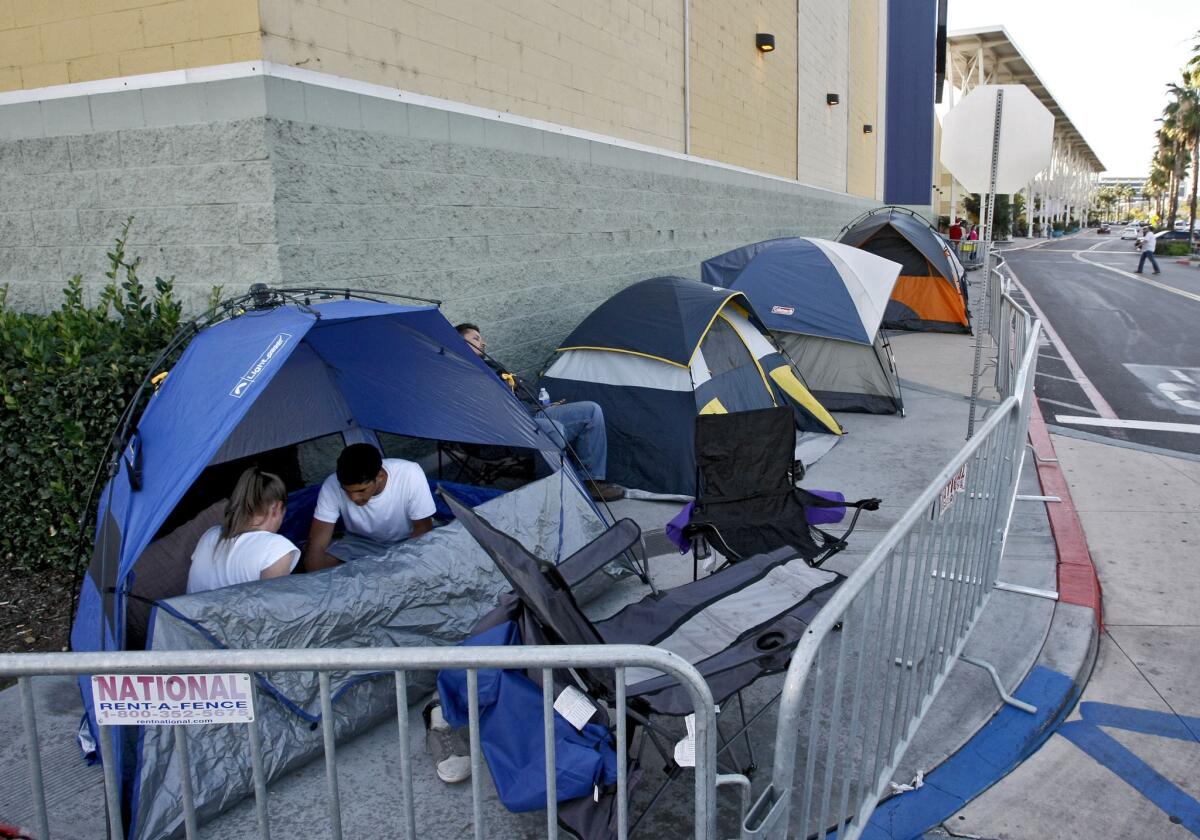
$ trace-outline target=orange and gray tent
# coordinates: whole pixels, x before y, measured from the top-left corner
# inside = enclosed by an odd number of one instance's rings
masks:
[[[839,241],[901,264],[902,268],[884,315],[882,327],[888,329],[971,333],[965,277],[947,244],[927,222],[904,208],[886,207],[875,211],[852,223],[842,232]]]
[[[738,412],[783,405],[791,406],[799,433],[798,455],[809,464],[836,443],[843,430],[805,386],[797,372],[773,344],[766,329],[743,293],[677,277],[659,277],[635,283],[602,302],[562,343],[540,383],[554,400],[592,400],[603,408],[608,437],[607,479],[633,489],[662,494],[692,494],[695,488],[694,425],[697,414]]]

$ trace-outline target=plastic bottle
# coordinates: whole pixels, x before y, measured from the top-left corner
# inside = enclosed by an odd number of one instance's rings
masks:
[[[549,406],[551,401],[549,394],[546,388],[542,387],[539,391],[538,398],[539,403],[543,406]]]

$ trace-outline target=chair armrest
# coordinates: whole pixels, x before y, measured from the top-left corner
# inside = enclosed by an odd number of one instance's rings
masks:
[[[633,520],[626,518],[619,521],[586,545],[560,563],[557,568],[566,583],[572,588],[585,580],[638,542],[641,534],[640,529]]]

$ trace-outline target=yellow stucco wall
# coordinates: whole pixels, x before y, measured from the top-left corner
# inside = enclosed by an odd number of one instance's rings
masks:
[[[683,145],[683,99],[682,3],[670,0],[613,0],[602,4],[563,0],[261,0],[265,59],[554,122],[680,151]]]
[[[571,0],[0,0],[0,92],[242,61],[267,60],[545,120],[677,151],[684,151],[683,1],[679,0],[609,0],[601,4]],[[863,135],[862,123],[878,124],[879,0],[850,0],[849,11],[806,0],[798,24],[796,0],[691,0],[691,152],[696,155],[867,197],[875,193],[878,134]],[[757,31],[775,34],[777,50],[760,55],[753,42]],[[843,93],[843,106],[827,107],[823,96],[830,91]]]
[[[874,198],[876,190],[877,143],[882,127],[878,114],[879,72],[879,0],[850,0],[849,73],[849,123],[847,135],[847,191],[855,195]],[[863,133],[863,125],[872,125],[873,133]]]
[[[796,9],[794,0],[724,0],[720,2],[693,2],[691,9],[691,80],[692,154],[789,178],[796,178],[797,120],[796,86],[797,82]],[[759,31],[776,35],[776,51],[760,55],[755,46],[755,36]]]
[[[26,89],[162,71],[261,59],[261,48],[258,0],[0,0],[0,90]]]

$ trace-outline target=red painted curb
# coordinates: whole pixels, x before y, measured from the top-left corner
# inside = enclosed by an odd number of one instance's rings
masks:
[[[1029,428],[1029,437],[1036,455],[1036,467],[1043,494],[1057,496],[1062,502],[1045,504],[1055,542],[1058,560],[1057,575],[1059,601],[1092,608],[1096,613],[1098,628],[1103,631],[1102,610],[1102,592],[1078,514],[1070,494],[1068,485],[1057,459],[1048,463],[1042,459],[1056,459],[1056,454],[1036,399],[1032,406]]]

